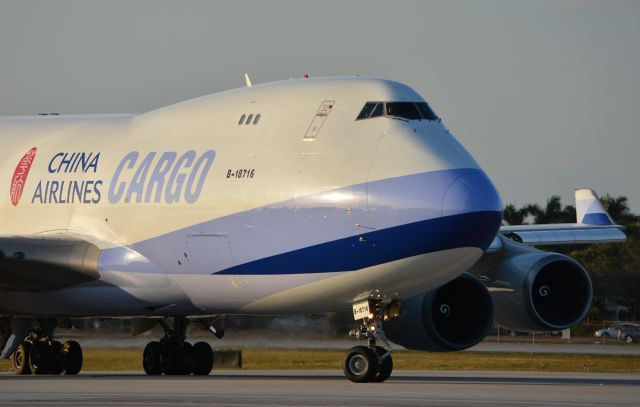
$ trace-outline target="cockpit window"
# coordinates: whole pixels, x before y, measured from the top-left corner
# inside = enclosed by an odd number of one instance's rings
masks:
[[[384,102],[367,102],[361,111],[356,120],[358,120],[376,117],[384,115]]]
[[[439,120],[438,116],[433,112],[427,103],[418,103],[415,105],[417,105],[425,120]]]
[[[378,102],[375,107],[373,111],[369,117],[371,118],[381,116],[385,115],[384,114],[384,103],[382,102]]]
[[[386,114],[387,116],[405,119],[412,120],[418,120],[422,119],[422,117],[416,106],[416,104],[412,102],[386,102]]]
[[[360,113],[357,118],[357,120],[369,118],[370,116],[372,111],[373,111],[377,104],[376,102],[367,102]]]
[[[422,120],[435,121],[439,119],[431,109],[426,102],[367,102],[355,120],[361,120],[376,117],[383,116],[405,120]]]

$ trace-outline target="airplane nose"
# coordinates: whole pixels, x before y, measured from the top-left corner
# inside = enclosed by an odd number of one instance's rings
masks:
[[[442,207],[442,216],[448,216],[476,212],[502,212],[502,203],[496,189],[490,180],[483,171],[468,171],[452,182],[443,196]]]
[[[442,205],[442,215],[444,219],[449,219],[449,223],[446,228],[446,233],[457,239],[474,241],[476,246],[486,249],[494,238],[500,226],[502,218],[502,203],[496,188],[483,171],[476,170],[466,172],[452,182],[443,196]]]

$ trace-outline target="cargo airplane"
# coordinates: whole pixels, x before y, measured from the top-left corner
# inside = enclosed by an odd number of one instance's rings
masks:
[[[592,285],[586,270],[571,257],[538,250],[533,246],[624,241],[624,232],[607,214],[591,189],[578,189],[576,224],[501,227],[502,201],[490,179],[419,94],[397,81],[352,77],[302,79],[250,86],[202,97],[141,114],[109,115],[44,115],[0,118],[0,228],[0,295],[1,357],[11,358],[17,374],[77,374],[82,368],[82,349],[77,341],[56,341],[54,331],[74,318],[128,318],[141,332],[159,323],[164,329],[164,337],[145,346],[142,359],[146,374],[210,374],[214,356],[208,342],[186,342],[188,323],[202,323],[222,337],[224,316],[238,314],[268,315],[353,310],[354,326],[351,335],[366,342],[347,351],[343,364],[345,376],[355,382],[383,382],[393,370],[390,341],[413,350],[456,351],[472,347],[484,338],[495,319],[502,326],[523,331],[557,331],[576,325],[585,315],[592,300]]]

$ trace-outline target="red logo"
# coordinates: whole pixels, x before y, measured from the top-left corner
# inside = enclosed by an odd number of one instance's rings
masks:
[[[10,196],[13,206],[17,206],[19,202],[32,164],[35,159],[37,147],[33,147],[22,157],[17,166],[11,179]]]

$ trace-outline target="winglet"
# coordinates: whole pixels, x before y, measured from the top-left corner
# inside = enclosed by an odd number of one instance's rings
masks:
[[[246,73],[244,74],[246,86],[248,87],[252,87],[252,84],[250,79],[248,73]]]
[[[576,212],[577,216],[577,223],[581,224],[596,225],[612,225],[614,222],[604,208],[597,195],[592,189],[586,188],[575,189]]]

